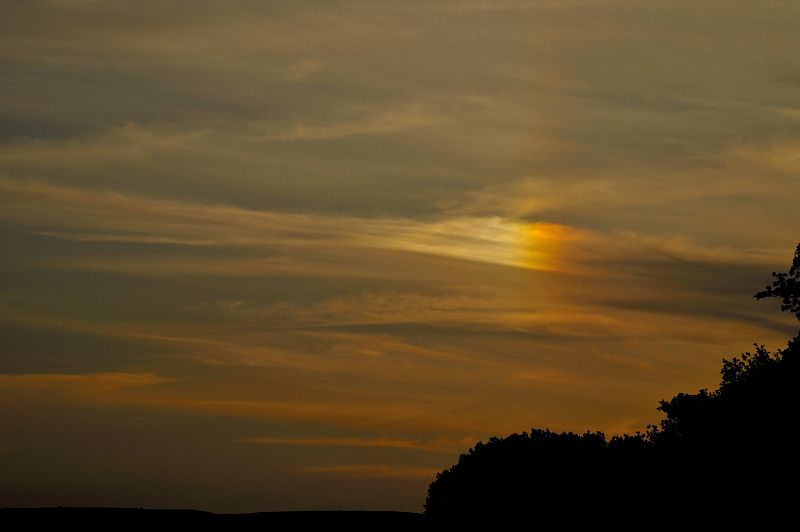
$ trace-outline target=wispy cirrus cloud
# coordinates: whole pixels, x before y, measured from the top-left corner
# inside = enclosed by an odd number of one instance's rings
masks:
[[[148,198],[136,195],[61,187],[40,183],[23,183],[0,179],[0,185],[7,198],[2,218],[9,223],[16,223],[42,234],[80,241],[113,242],[117,235],[120,242],[136,242],[144,244],[171,244],[261,247],[267,249],[311,248],[364,247],[395,249],[522,267],[538,267],[538,262],[526,261],[526,240],[531,232],[539,231],[547,237],[548,226],[528,228],[528,224],[498,218],[467,217],[426,221],[398,218],[362,218],[251,210],[225,205]],[[229,264],[220,269],[232,272],[241,271]],[[267,269],[273,259],[262,259]],[[103,261],[106,267],[113,267],[114,261]]]
[[[433,479],[440,469],[432,468],[401,466],[390,464],[357,464],[351,465],[311,466],[302,468],[301,471],[309,473],[329,474],[347,476],[379,478],[411,478],[420,477]]]
[[[152,386],[168,382],[173,379],[146,372],[101,372],[103,373],[65,374],[0,374],[0,385],[7,389],[20,390],[53,389],[75,394],[86,394],[90,395],[108,393],[129,388],[135,388]]]
[[[472,438],[462,438],[458,440],[442,439],[427,441],[380,437],[369,438],[357,437],[293,437],[271,436],[246,437],[240,441],[247,443],[269,445],[294,445],[320,447],[350,447],[385,448],[415,450],[435,452],[447,452],[451,453],[473,444]]]

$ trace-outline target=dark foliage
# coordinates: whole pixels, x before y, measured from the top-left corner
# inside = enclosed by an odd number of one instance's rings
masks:
[[[794,431],[798,414],[797,384],[800,336],[789,341],[788,348],[772,353],[756,343],[754,352],[723,360],[719,389],[678,394],[657,408],[666,415],[659,426],[650,426],[645,434],[625,435],[607,440],[601,432],[557,433],[538,429],[480,443],[459,457],[457,464],[439,473],[429,488],[425,509],[430,518],[452,520],[536,516],[540,523],[585,524],[604,518],[619,520],[639,518],[675,525],[689,519],[701,519],[708,523],[732,524],[740,520],[768,521],[771,517],[786,516],[795,505],[798,463]],[[777,297],[783,300],[782,310],[792,312],[800,319],[798,296],[800,272],[800,244],[788,273],[774,273],[775,282],[755,297]]]
[[[767,286],[764,290],[758,292],[755,296],[758,299],[769,297],[777,297],[782,300],[781,307],[782,310],[792,312],[800,321],[800,244],[797,245],[793,261],[788,273],[773,272],[774,281],[771,286]]]
[[[516,516],[535,511],[540,519],[547,517],[550,511],[563,512],[566,501],[583,501],[584,510],[594,514],[603,509],[597,502],[608,502],[605,497],[598,499],[610,483],[614,483],[621,468],[629,469],[638,461],[644,466],[646,443],[642,436],[628,436],[606,440],[604,434],[588,432],[582,435],[535,429],[529,433],[513,434],[504,438],[491,438],[488,443],[479,443],[466,454],[461,455],[456,465],[440,473],[430,486],[426,503],[426,514],[435,517],[483,517],[489,514],[501,516]],[[566,524],[580,516],[565,514],[561,517]]]

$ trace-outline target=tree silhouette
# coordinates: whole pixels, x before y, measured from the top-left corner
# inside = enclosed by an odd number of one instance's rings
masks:
[[[439,473],[429,487],[425,507],[426,514],[434,520],[460,520],[535,516],[539,523],[589,524],[603,517],[617,519],[626,517],[655,518],[658,524],[686,525],[689,519],[700,519],[704,522],[729,525],[756,518],[763,527],[768,520],[788,515],[795,505],[798,462],[794,432],[800,404],[797,393],[800,336],[791,339],[786,348],[772,353],[757,343],[754,351],[723,361],[719,389],[678,394],[668,401],[661,401],[658,408],[665,416],[658,426],[650,426],[644,434],[616,436],[608,441],[601,432],[588,432],[582,435],[538,429],[478,443],[451,467]],[[774,283],[756,294],[755,298],[780,297],[782,310],[792,312],[800,320],[800,243],[788,273],[773,273]]]
[[[773,272],[774,281],[771,286],[767,286],[764,290],[760,291],[754,296],[758,299],[769,297],[778,297],[782,299],[781,310],[793,312],[799,321],[800,319],[800,242],[797,246],[792,264],[789,269],[788,273],[783,273]]]

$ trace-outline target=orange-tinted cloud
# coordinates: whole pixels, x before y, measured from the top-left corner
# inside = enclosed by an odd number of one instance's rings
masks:
[[[312,473],[318,473],[348,476],[380,478],[413,478],[420,477],[433,479],[439,470],[435,468],[427,468],[400,466],[388,464],[360,464],[356,465],[311,466],[303,468],[302,471]]]

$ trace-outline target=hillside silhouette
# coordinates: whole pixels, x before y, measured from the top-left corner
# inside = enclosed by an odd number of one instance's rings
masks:
[[[521,518],[530,523],[587,524],[608,520],[619,525],[634,522],[687,526],[698,522],[729,525],[746,521],[764,523],[792,514],[797,500],[798,451],[794,431],[797,427],[799,335],[789,340],[787,348],[772,352],[754,343],[755,350],[729,360],[723,359],[720,384],[717,390],[678,394],[657,406],[666,415],[658,426],[649,426],[645,432],[608,438],[601,432],[556,433],[542,428],[477,443],[451,467],[439,473],[429,487],[425,507],[426,516],[442,522],[460,520]],[[793,313],[800,321],[800,243],[788,273],[773,272],[773,283],[755,295],[757,299],[779,297],[782,311]]]
[[[59,507],[55,508],[0,508],[0,522],[19,523],[21,528],[75,528],[79,530],[139,530],[153,527],[198,530],[308,530],[330,528],[351,531],[370,531],[381,530],[392,531],[427,530],[425,517],[419,513],[386,511],[299,511],[265,512],[238,514],[222,514],[193,510],[168,510],[133,508],[103,508]]]

